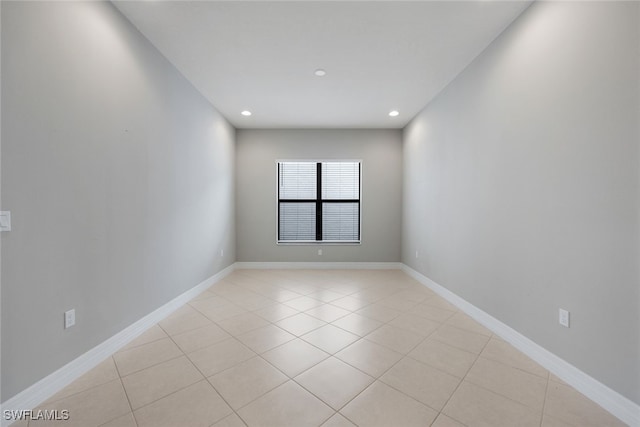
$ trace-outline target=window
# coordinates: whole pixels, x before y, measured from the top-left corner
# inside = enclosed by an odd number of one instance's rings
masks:
[[[278,161],[278,242],[313,242],[360,243],[360,185],[361,165],[360,161],[329,161],[325,162],[309,161]]]

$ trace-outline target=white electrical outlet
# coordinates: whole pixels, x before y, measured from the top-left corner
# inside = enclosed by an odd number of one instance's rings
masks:
[[[67,310],[64,314],[64,328],[66,329],[70,327],[75,325],[75,309]]]
[[[220,254],[221,257],[225,256],[224,255],[224,249],[221,249]]]
[[[415,253],[415,258],[417,259],[419,256],[418,250],[416,250]]]
[[[568,328],[570,327],[570,312],[566,310],[563,309],[559,309],[559,324]]]
[[[322,256],[322,249],[318,249],[318,255],[321,256]]]

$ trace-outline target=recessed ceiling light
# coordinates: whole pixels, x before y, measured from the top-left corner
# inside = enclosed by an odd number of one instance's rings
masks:
[[[389,116],[394,117],[398,116],[399,114],[400,113],[396,110],[392,110],[394,111],[389,112]]]
[[[321,77],[326,75],[326,71],[323,69],[318,69],[314,71],[315,76]]]
[[[245,110],[240,113],[244,116],[250,116],[253,114],[250,111],[246,110]]]

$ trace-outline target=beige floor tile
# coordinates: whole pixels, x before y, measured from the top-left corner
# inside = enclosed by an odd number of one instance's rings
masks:
[[[290,290],[275,286],[270,286],[272,288],[261,291],[261,294],[275,301],[282,303],[301,297],[302,296],[299,292],[294,292]]]
[[[467,315],[461,312],[456,313],[456,314],[446,321],[446,323],[452,326],[472,332],[483,335],[491,337],[493,334],[490,330],[483,326]]]
[[[193,304],[197,302],[196,306],[197,306],[203,309],[210,309],[227,305],[231,302],[223,297],[215,293],[208,289],[197,297],[189,301],[189,304],[193,306]]]
[[[236,410],[244,406],[269,391],[288,380],[288,377],[283,374],[263,359],[259,357],[255,357],[208,378],[210,382],[218,392],[232,408]]]
[[[299,313],[299,311],[280,303],[279,303],[261,309],[254,312],[254,313],[267,320],[271,322],[276,322],[285,318],[295,315]]]
[[[432,423],[431,427],[466,427],[465,425],[441,413],[440,413],[433,424]]]
[[[429,337],[408,354],[408,356],[437,368],[443,371],[461,378],[463,378],[476,360],[477,356],[473,354],[434,340]]]
[[[246,427],[246,424],[234,413],[217,422],[210,427]]]
[[[382,326],[382,322],[353,313],[341,318],[331,323],[335,326],[362,337]]]
[[[239,301],[248,300],[252,299],[255,296],[257,296],[257,294],[241,286],[229,286],[229,287],[217,289],[214,291],[228,300],[235,304]]]
[[[375,380],[373,378],[334,357],[330,357],[294,378],[294,380],[337,411],[361,392],[370,384]]]
[[[378,303],[365,307],[355,312],[357,314],[380,321],[386,323],[390,321],[399,316],[402,312],[386,306],[385,306]]]
[[[547,370],[522,353],[505,341],[498,339],[492,338],[487,344],[483,350],[481,356],[510,366],[519,369],[546,379],[550,373]]]
[[[259,354],[274,348],[296,338],[295,336],[274,325],[270,324],[268,325],[254,330],[238,336],[237,337],[241,342],[255,352]]]
[[[195,297],[190,300],[190,302],[193,302],[206,299],[213,298],[221,298],[216,294],[209,289],[207,289]]]
[[[550,372],[549,375],[549,380],[559,384],[568,385],[566,382],[554,374]]]
[[[393,296],[386,298],[379,301],[378,304],[403,312],[407,312],[419,304],[417,301],[411,301],[398,297]]]
[[[408,311],[408,313],[438,322],[444,322],[456,314],[455,311],[438,308],[422,303]]]
[[[441,324],[437,322],[418,316],[412,314],[404,313],[388,323],[390,325],[407,330],[415,334],[425,337],[434,332]]]
[[[338,413],[336,413],[324,423],[323,423],[321,427],[357,427],[357,426]]]
[[[134,410],[146,405],[167,395],[204,379],[203,376],[189,360],[186,356],[182,356],[137,372],[122,378],[122,382],[124,386],[131,405]]]
[[[366,301],[362,300],[349,296],[337,299],[331,302],[332,305],[351,311],[356,311],[363,308],[370,304]]]
[[[326,322],[304,313],[300,313],[298,314],[279,321],[275,323],[279,327],[297,336],[300,336],[320,327],[326,325]]]
[[[250,297],[240,298],[236,300],[233,300],[234,303],[243,308],[250,311],[253,311],[271,306],[279,303],[278,302],[261,295],[255,295]]]
[[[305,311],[318,306],[324,304],[323,302],[307,296],[304,296],[296,298],[284,302],[284,304],[300,311]]]
[[[246,313],[228,318],[217,322],[219,326],[232,335],[239,335],[260,328],[269,324],[270,323],[258,315],[251,313]]]
[[[511,427],[515,426],[530,427],[539,426],[541,421],[541,413],[521,404],[466,381],[464,380],[441,412],[464,424],[481,427]]]
[[[156,324],[151,327],[136,338],[131,341],[125,346],[118,351],[126,350],[134,347],[152,342],[167,337],[165,331]]]
[[[189,305],[185,305],[177,310],[166,318],[158,323],[161,328],[169,335],[174,335],[211,324],[211,321],[201,313]]]
[[[330,354],[333,354],[359,339],[361,337],[331,325],[326,325],[301,336],[302,339]]]
[[[381,292],[376,289],[367,289],[348,295],[353,297],[366,302],[370,304],[373,304],[385,298],[390,295],[390,292]]]
[[[407,354],[421,342],[425,339],[421,336],[407,330],[388,325],[384,325],[370,334],[365,336],[365,339],[384,346],[399,353]]]
[[[303,283],[298,280],[294,281],[286,280],[280,280],[272,282],[272,284],[286,290],[293,290],[297,295],[297,297],[303,296],[316,292],[320,291],[321,289],[315,286],[308,284]]]
[[[271,391],[239,410],[238,414],[249,427],[261,426],[270,427],[314,427],[318,426],[331,417],[335,411],[293,381],[288,382]]]
[[[189,354],[188,357],[203,374],[208,377],[224,370],[232,367],[242,362],[255,356],[255,353],[240,342],[234,338],[230,338]]]
[[[264,271],[252,270],[238,270],[223,279],[223,280],[229,283],[239,286],[247,286],[256,283],[258,284],[263,283],[263,279],[267,272],[263,270]]]
[[[132,412],[129,413],[104,424],[103,424],[98,427],[137,427],[135,419]]]
[[[342,308],[340,308],[330,304],[324,304],[306,311],[305,313],[319,319],[329,323],[348,315],[352,313],[351,312]]]
[[[10,425],[10,427],[28,427],[29,421],[28,419],[23,419],[12,422]],[[34,425],[36,425],[35,422]]]
[[[165,338],[124,351],[115,353],[113,357],[115,361],[120,376],[125,376],[135,372],[180,356],[183,354],[183,353],[170,338]]]
[[[345,296],[343,293],[341,293],[329,290],[320,290],[322,291],[315,292],[308,295],[308,296],[323,302],[326,303],[342,298]]]
[[[479,354],[484,348],[490,337],[484,335],[478,334],[448,325],[443,325],[434,332],[430,337],[431,338],[449,345],[472,353]]]
[[[300,339],[295,339],[280,346],[266,352],[261,355],[264,358],[287,375],[292,378],[320,362],[329,357],[329,355],[312,345]]]
[[[370,375],[376,379],[402,358],[401,354],[369,341],[362,339],[336,354],[336,357]]]
[[[419,427],[429,426],[439,413],[377,380],[368,388],[340,411],[344,416],[357,425],[371,427],[382,427],[397,426],[410,427],[414,426]]]
[[[125,392],[119,379],[97,386],[52,403],[35,408],[36,411],[42,409],[63,411],[61,410],[68,410],[69,420],[31,420],[28,425],[42,427],[47,426],[82,427],[103,424],[128,413],[131,411]]]
[[[189,353],[208,346],[226,339],[230,338],[230,335],[216,324],[212,323],[206,326],[179,334],[172,337],[174,341],[183,352]]]
[[[544,412],[554,418],[577,427],[616,426],[624,426],[626,425],[595,403],[571,387],[555,382],[549,382],[545,401]]]
[[[270,286],[266,282],[259,277],[254,277],[256,278],[252,278],[252,280],[248,280],[240,286],[244,289],[253,292],[253,293],[259,295],[263,295],[259,292],[266,286]]]
[[[453,311],[458,311],[458,309],[452,304],[448,302],[443,298],[437,295],[435,295],[431,297],[426,299],[423,303],[437,308]]]
[[[133,412],[139,427],[174,427],[178,426],[201,427],[208,427],[231,414],[232,410],[224,401],[207,381],[204,380],[154,402]]]
[[[398,292],[394,296],[397,298],[402,298],[414,302],[422,302],[428,298],[432,298],[435,294],[427,288],[421,286],[419,287],[408,288]]]
[[[426,405],[440,411],[457,387],[461,380],[456,377],[410,358],[404,358],[380,377],[380,381],[404,393]]]
[[[230,302],[224,305],[212,307],[206,304],[206,301],[197,301],[199,302],[191,303],[191,305],[210,320],[215,322],[219,322],[232,317],[247,313],[247,310],[237,305]]]
[[[559,420],[556,418],[552,417],[547,414],[543,414],[541,427],[577,427]]]
[[[541,411],[544,403],[545,395],[548,380],[498,362],[479,357],[465,377],[465,381],[473,383],[503,396],[511,399],[537,410]]]
[[[49,403],[89,389],[96,386],[106,383],[119,378],[119,375],[113,360],[111,356],[83,375],[64,388],[49,399],[44,403]]]

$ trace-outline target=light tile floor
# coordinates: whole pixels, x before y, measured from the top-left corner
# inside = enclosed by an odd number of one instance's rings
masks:
[[[399,271],[237,270],[172,314],[36,409],[69,410],[70,420],[62,422],[31,421],[30,426],[52,425],[129,427],[254,426],[291,427],[318,426],[328,427],[359,426],[403,427],[414,426],[533,426],[556,427],[621,426],[621,422],[416,281]],[[26,421],[14,425],[25,427]]]

